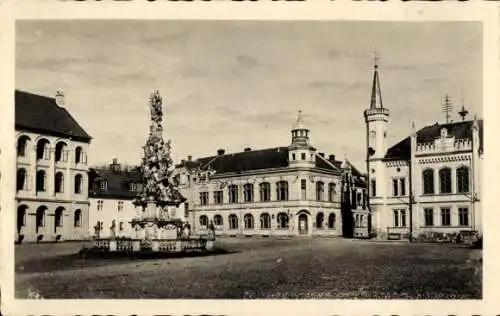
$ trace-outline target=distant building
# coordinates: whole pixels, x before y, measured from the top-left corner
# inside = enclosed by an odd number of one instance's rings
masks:
[[[123,169],[115,158],[108,168],[90,168],[89,173],[90,184],[89,191],[90,210],[89,221],[89,234],[94,237],[105,238],[111,237],[113,225],[116,237],[133,237],[133,231],[130,223],[134,217],[138,216],[139,209],[136,209],[133,203],[134,199],[137,195],[140,176],[135,168],[127,169]]]
[[[88,198],[87,155],[91,138],[64,107],[64,95],[60,92],[53,98],[15,90],[15,120],[17,159],[16,197],[17,207],[17,221],[16,238],[19,242],[73,240],[88,238],[88,214],[89,209]]]
[[[266,236],[302,235],[307,236],[368,236],[368,211],[365,204],[365,177],[347,161],[341,162],[332,155],[326,157],[309,143],[309,129],[305,126],[300,111],[299,116],[291,132],[291,145],[260,150],[246,148],[243,152],[227,153],[222,149],[217,151],[217,155],[193,160],[190,156],[177,166],[181,191],[189,203],[189,214],[193,231],[198,234],[205,234],[213,226],[217,235]]]
[[[414,238],[430,238],[437,236],[453,235],[463,231],[482,233],[481,186],[483,151],[483,120],[453,122],[442,124],[436,123],[415,131],[392,147],[387,148],[387,133],[389,129],[390,110],[382,104],[377,65],[375,67],[370,108],[364,112],[367,137],[367,159],[369,202],[372,213],[373,232],[378,238],[385,239],[409,238],[410,234]],[[463,109],[461,115],[465,118],[466,113]]]

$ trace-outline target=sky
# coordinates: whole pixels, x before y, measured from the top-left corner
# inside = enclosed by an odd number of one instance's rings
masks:
[[[230,153],[242,151],[246,147],[258,149],[290,145],[292,128],[300,109],[310,132],[310,143],[320,151],[343,160],[345,156],[360,169],[364,170],[366,132],[363,114],[370,102],[374,49],[379,52],[379,73],[384,106],[391,111],[388,139],[389,147],[410,134],[412,121],[419,127],[445,121],[445,116],[441,111],[443,95],[449,94],[454,105],[452,120],[459,120],[458,112],[463,102],[471,114],[482,116],[482,24],[470,22],[384,22],[362,21],[259,21],[157,20],[65,20],[59,21],[18,21],[16,27],[16,89],[54,97],[57,90],[65,91],[66,107],[83,128],[92,136],[89,158],[90,165],[109,163],[114,157],[123,163],[138,165],[149,130],[148,96],[157,89],[164,98],[166,135],[172,140],[174,158],[177,162],[191,154],[194,158],[214,155],[219,147]]]

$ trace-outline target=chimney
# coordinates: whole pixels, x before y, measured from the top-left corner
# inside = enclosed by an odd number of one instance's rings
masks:
[[[187,159],[188,157],[188,161],[192,161],[192,156],[190,155],[188,155]]]
[[[217,155],[224,155],[225,154],[225,150],[223,149],[218,149],[217,151]]]
[[[330,154],[328,159],[331,161],[335,161],[335,155],[331,154]]]
[[[321,152],[320,151],[319,155],[324,158],[325,157],[325,153]]]
[[[244,147],[244,152],[248,152],[252,150],[251,149],[250,147],[246,147],[245,149]]]
[[[59,90],[56,93],[55,97],[55,101],[58,106],[60,107],[64,107],[65,105],[65,97],[63,91]]]

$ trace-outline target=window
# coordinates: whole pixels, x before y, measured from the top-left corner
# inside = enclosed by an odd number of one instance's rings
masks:
[[[199,193],[200,195],[200,205],[208,205],[208,192],[201,192]]]
[[[26,225],[26,211],[28,207],[26,205],[22,205],[18,207],[17,212],[17,224],[18,230]]]
[[[328,219],[328,228],[331,229],[335,229],[336,218],[336,214],[334,213],[330,213]]]
[[[81,226],[82,214],[80,209],[77,209],[74,214],[74,227],[79,227]]]
[[[81,194],[82,192],[83,183],[83,179],[82,175],[78,174],[75,177],[75,185],[74,192],[77,194]]]
[[[117,209],[118,211],[122,211],[123,210],[124,202],[122,201],[118,201]]]
[[[441,208],[441,225],[444,226],[450,226],[451,224],[451,219],[450,208]]]
[[[62,227],[63,225],[63,213],[64,209],[60,207],[56,209],[55,214],[55,227]]]
[[[328,186],[328,201],[333,202],[335,199],[335,187],[336,187],[335,183],[329,183]]]
[[[248,183],[244,185],[244,201],[247,202],[253,202],[253,184],[249,183]]]
[[[407,179],[403,178],[392,179],[393,192],[393,196],[405,196],[406,194],[406,180]]]
[[[425,208],[424,211],[424,225],[429,227],[434,226],[434,212],[432,208]]]
[[[103,209],[103,200],[98,200],[97,203],[97,209],[98,211]]]
[[[217,226],[223,226],[223,217],[220,215],[218,214],[214,216],[214,225]]]
[[[76,164],[80,163],[85,164],[87,163],[87,159],[86,154],[83,150],[82,147],[78,146],[75,150],[75,162]]]
[[[245,213],[244,218],[245,229],[253,229],[254,227],[254,218],[252,214],[246,214]]]
[[[316,200],[319,201],[323,201],[324,197],[324,183],[320,181],[318,182],[316,182]]]
[[[260,217],[260,224],[261,229],[270,229],[271,227],[271,219],[269,214],[267,213],[262,213]]]
[[[59,142],[56,144],[55,151],[55,161],[58,162],[67,162],[68,160],[68,153],[66,149],[67,145],[63,142]]]
[[[18,139],[17,148],[17,155],[21,157],[25,157],[27,153],[28,143],[29,138],[26,136],[22,136]]]
[[[99,182],[99,186],[100,190],[104,190],[103,191],[107,190],[107,182],[106,180],[102,180]]]
[[[356,195],[356,199],[357,205],[361,205],[362,203],[362,192],[357,192]]]
[[[277,200],[279,201],[283,201],[288,200],[288,183],[285,181],[280,181],[276,183],[278,184],[277,185],[276,189],[277,193]]]
[[[398,179],[394,179],[392,180],[393,184],[393,196],[398,196],[399,194],[398,189],[399,185],[398,183]]]
[[[394,227],[407,227],[406,214],[406,210],[404,209],[400,209],[402,210],[393,210],[393,221]]]
[[[208,225],[208,219],[206,215],[201,215],[199,218],[200,226],[204,227],[205,229]]]
[[[292,153],[292,160],[295,161],[296,160],[296,156],[295,153]]]
[[[371,180],[370,189],[371,187],[371,196],[375,197],[377,192],[376,191],[376,182],[375,180]]]
[[[268,182],[264,182],[259,185],[260,189],[260,200],[263,201],[270,201],[270,185]]]
[[[439,170],[440,190],[440,193],[443,194],[450,193],[452,192],[451,181],[451,169],[449,168],[446,168]]]
[[[49,143],[46,139],[42,139],[38,141],[37,146],[37,160],[49,160],[50,158]]]
[[[55,191],[56,193],[60,193],[64,192],[64,177],[62,172],[57,172],[55,175]]]
[[[459,215],[459,225],[462,226],[468,226],[469,224],[469,213],[468,208],[464,207],[458,209]]]
[[[306,154],[305,153],[301,153],[301,158],[302,160],[306,160]]]
[[[238,203],[238,189],[237,185],[230,185],[228,188],[229,203]]]
[[[462,166],[456,170],[457,188],[457,192],[460,193],[468,193],[469,191],[469,168],[465,166]]]
[[[277,214],[278,229],[288,229],[289,227],[289,216],[285,213],[281,212]]]
[[[46,180],[46,174],[44,170],[38,170],[36,176],[36,190],[37,192],[46,190],[45,186]]]
[[[423,183],[423,194],[434,194],[434,171],[431,169],[427,169],[422,172]]]
[[[129,191],[131,192],[135,192],[139,191],[137,189],[137,184],[135,183],[129,183]]]
[[[301,200],[307,200],[307,180],[305,179],[301,179]]]
[[[223,204],[223,191],[218,190],[220,191],[214,191],[214,203],[217,204]]]
[[[401,178],[399,179],[400,181],[400,192],[401,196],[405,196],[406,194],[406,183],[405,178]]]
[[[37,209],[36,216],[36,223],[37,233],[39,227],[44,227],[45,225],[45,216],[46,208],[45,206],[41,206]]]
[[[316,217],[316,228],[321,229],[323,228],[324,214],[321,212],[319,212]]]
[[[26,169],[22,168],[21,168],[17,170],[17,191],[24,190],[27,186],[27,176]]]
[[[238,229],[238,219],[236,215],[232,214],[230,215],[229,216],[229,228],[230,230],[234,230]]]

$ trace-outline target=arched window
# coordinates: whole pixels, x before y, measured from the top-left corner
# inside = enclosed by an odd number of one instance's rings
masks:
[[[63,216],[64,208],[62,207],[58,207],[55,212],[55,217],[54,221],[55,225],[53,226],[58,227],[62,227],[63,225]]]
[[[17,144],[17,155],[21,157],[25,157],[26,156],[28,151],[27,152],[29,142],[29,138],[28,137],[23,135],[24,136],[19,137]]]
[[[26,189],[27,185],[27,176],[26,169],[22,168],[21,168],[17,170],[17,191],[24,190]]]
[[[46,184],[46,174],[44,170],[38,170],[36,176],[36,190],[37,192],[41,191],[45,191],[46,189],[45,182]]]
[[[56,193],[60,193],[64,192],[64,177],[62,172],[57,172],[55,175],[55,191]]]
[[[17,222],[18,234],[20,231],[22,226],[23,228],[26,224],[26,216],[27,208],[29,208],[25,205],[20,205],[17,210]]]
[[[469,188],[469,168],[465,166],[461,166],[463,167],[459,167],[456,171],[457,189],[458,194],[459,193],[467,193],[470,191]]]
[[[66,151],[67,145],[63,142],[59,142],[56,144],[55,151],[55,161],[58,162],[67,162],[68,160],[68,154],[67,149]]]
[[[75,150],[75,162],[76,164],[81,163],[83,163],[83,157],[84,153],[83,152],[82,147],[78,146]]]
[[[217,226],[223,226],[223,217],[220,215],[218,214],[214,216],[214,225]]]
[[[79,227],[81,226],[82,216],[82,211],[79,209],[77,209],[74,214],[74,227]]]
[[[440,170],[439,169],[440,187],[440,193],[443,194],[450,193],[452,192],[451,179],[451,169],[449,168],[444,168]]]
[[[77,174],[75,177],[75,182],[74,193],[79,194],[83,193],[82,192],[83,182],[83,178],[81,174]]]
[[[336,214],[334,213],[330,213],[328,219],[328,228],[331,229],[335,229],[336,218]]]
[[[271,227],[271,219],[269,214],[268,213],[264,213],[260,215],[260,224],[261,229],[270,229]]]
[[[322,201],[324,198],[324,183],[320,181],[316,182],[316,200],[318,201]]]
[[[423,184],[423,194],[433,194],[435,193],[434,188],[434,170],[430,169],[425,169],[422,174]]]
[[[37,143],[37,160],[42,160],[40,159],[48,160],[50,159],[49,144],[48,140],[44,139],[40,139]]]
[[[283,201],[288,200],[288,182],[284,181],[280,181],[276,183],[277,199],[279,201]]]
[[[229,214],[229,228],[230,230],[234,230],[238,229],[238,219],[236,215],[235,214],[231,214],[230,216]]]
[[[324,214],[321,212],[319,212],[316,217],[316,228],[321,229],[323,228]]]
[[[254,189],[253,184],[249,183],[248,183],[244,185],[244,201],[247,202],[253,202],[254,198]]]
[[[229,203],[238,203],[238,186],[236,185],[229,185],[228,187],[228,191]]]
[[[260,193],[260,201],[270,201],[270,183],[266,182],[264,182],[259,185]]]
[[[336,189],[335,191],[336,187],[335,183],[329,183],[328,186],[328,201],[333,202],[335,199]]]
[[[286,213],[282,212],[278,213],[277,215],[278,229],[285,229],[289,228],[289,217]]]
[[[199,218],[200,226],[204,227],[205,229],[208,225],[208,219],[206,215],[201,215]]]
[[[244,215],[244,219],[245,229],[253,229],[254,227],[254,219],[253,215],[248,213]]]
[[[36,215],[36,231],[38,234],[38,229],[45,226],[45,217],[46,209],[48,209],[44,206],[40,206],[37,210]]]

